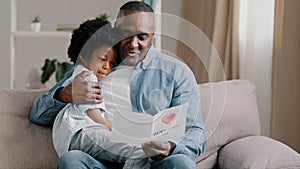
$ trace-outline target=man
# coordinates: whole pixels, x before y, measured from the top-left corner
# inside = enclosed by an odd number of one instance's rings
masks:
[[[200,98],[195,79],[190,69],[183,63],[176,59],[158,52],[152,46],[154,35],[154,16],[153,11],[150,6],[141,2],[133,1],[125,4],[120,8],[117,21],[115,26],[119,29],[122,35],[122,39],[120,42],[119,53],[124,65],[130,66],[134,66],[129,86],[131,106],[133,111],[142,113],[153,114],[167,108],[187,103],[189,104],[186,121],[186,133],[184,137],[178,140],[171,140],[166,142],[150,141],[142,144],[142,148],[146,155],[153,160],[151,164],[151,168],[197,168],[193,159],[198,156],[204,151],[205,143],[205,137],[200,106]],[[61,87],[63,80],[55,85],[52,89],[35,99],[30,114],[29,119],[33,122],[44,125],[52,124],[57,114],[68,102],[85,103],[97,103],[101,102],[103,98],[101,92],[100,86],[97,84],[83,82],[82,77],[85,77],[90,72],[86,72],[79,75],[71,86]],[[114,165],[106,161],[97,161],[87,154],[79,151],[70,151],[62,156],[59,161],[58,168],[92,168],[93,165],[103,169],[110,168]],[[66,77],[71,76],[67,73]]]

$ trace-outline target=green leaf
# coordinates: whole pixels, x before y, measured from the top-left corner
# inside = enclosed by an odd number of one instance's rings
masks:
[[[105,13],[102,14],[99,14],[98,18],[103,19],[101,20],[106,20],[111,16]]]
[[[74,64],[69,63],[65,62],[61,63],[57,62],[55,66],[56,74],[56,80],[57,82],[64,78],[64,74],[68,71],[71,70],[74,66]]]
[[[33,23],[37,23],[41,21],[41,17],[38,15],[34,17],[31,21]]]
[[[47,81],[48,81],[50,77],[53,73],[55,70],[55,64],[56,60],[54,59],[52,60],[46,59],[42,68],[43,72],[41,78],[41,83],[43,83],[43,84]]]

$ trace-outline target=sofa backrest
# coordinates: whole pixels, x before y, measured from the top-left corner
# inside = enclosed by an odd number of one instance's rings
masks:
[[[56,168],[58,157],[53,147],[51,135],[51,127],[43,127],[29,122],[28,117],[29,110],[32,102],[34,98],[42,92],[41,90],[32,90],[28,91],[22,90],[10,90],[2,89],[0,92],[0,150],[0,164],[1,168],[11,169],[24,168]]]
[[[244,80],[232,80],[228,81],[224,81],[215,83],[198,84],[201,98],[202,113],[205,126],[205,130],[207,138],[207,145],[204,154],[196,159],[200,168],[212,168],[216,164],[217,160],[218,150],[223,146],[233,141],[247,136],[260,135],[260,126],[258,110],[255,89],[254,85],[250,81]]]

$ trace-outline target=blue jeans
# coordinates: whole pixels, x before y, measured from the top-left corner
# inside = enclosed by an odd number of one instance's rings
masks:
[[[58,169],[122,169],[123,165],[104,161],[99,162],[89,155],[81,151],[76,150],[72,150],[62,155],[58,162]],[[178,155],[173,155],[168,157],[161,161],[153,161],[151,167],[153,169],[197,169],[197,167],[195,161],[188,157],[182,154],[176,154]]]
[[[68,150],[79,150],[84,152],[88,154],[96,160],[99,161],[108,161],[112,163],[120,163],[125,164],[123,168],[128,169],[150,169],[151,165],[151,161],[146,155],[140,146],[131,145],[123,143],[115,143],[110,141],[110,136],[111,132],[98,126],[92,126],[85,128],[83,128],[73,136]]]

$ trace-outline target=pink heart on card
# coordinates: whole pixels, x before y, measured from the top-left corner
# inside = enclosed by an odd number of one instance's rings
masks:
[[[163,116],[161,120],[162,120],[163,123],[168,124],[175,118],[176,114],[174,113],[170,113],[170,114]]]

